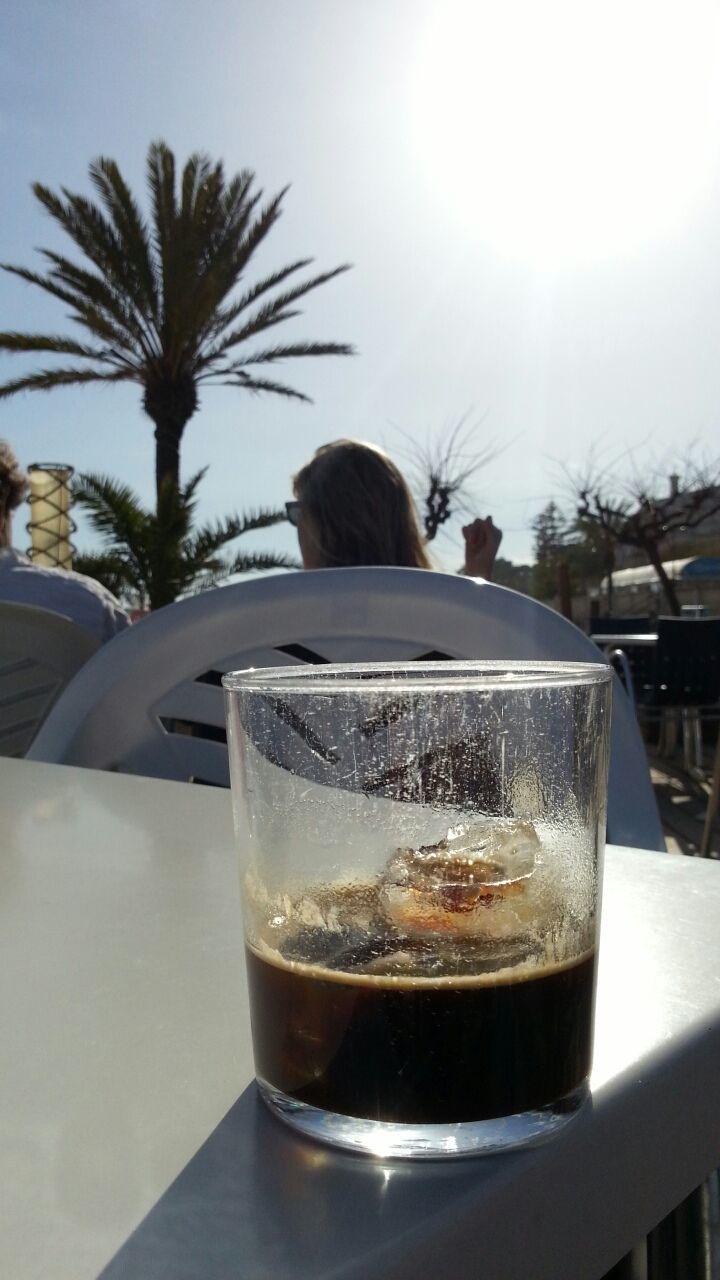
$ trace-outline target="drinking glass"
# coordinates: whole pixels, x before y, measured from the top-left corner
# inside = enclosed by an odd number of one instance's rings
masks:
[[[606,810],[611,671],[600,663],[418,662],[287,667],[231,673],[224,678],[235,824],[240,861],[253,1048],[259,1089],[273,1113],[306,1134],[350,1149],[388,1156],[432,1157],[490,1151],[541,1141],[570,1120],[585,1098],[591,1059],[599,894]]]

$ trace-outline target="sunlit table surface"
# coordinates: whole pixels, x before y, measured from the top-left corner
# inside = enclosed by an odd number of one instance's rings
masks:
[[[0,1276],[13,1280],[87,1280],[105,1270],[106,1280],[340,1280],[456,1277],[501,1280],[595,1280],[720,1163],[720,865],[675,855],[611,848],[607,857],[592,1098],[577,1118],[547,1145],[511,1155],[409,1165],[338,1154],[297,1137],[264,1111],[254,1088],[229,795],[219,790],[20,761],[0,760],[0,869],[2,1036],[0,1079]]]

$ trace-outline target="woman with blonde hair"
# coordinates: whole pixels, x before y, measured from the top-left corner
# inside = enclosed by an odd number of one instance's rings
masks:
[[[401,472],[384,451],[373,445],[346,438],[320,447],[293,479],[294,501],[285,504],[289,521],[297,528],[300,551],[305,569],[380,565],[432,569],[410,490]],[[489,579],[502,535],[489,516],[484,520],[477,519],[463,528],[466,554],[463,573]]]

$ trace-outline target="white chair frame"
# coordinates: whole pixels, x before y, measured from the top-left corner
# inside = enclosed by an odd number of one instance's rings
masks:
[[[68,618],[53,611],[23,604],[0,602],[0,755],[20,757],[25,755],[40,725],[65,686],[83,664],[90,659],[99,646],[100,640]]]
[[[227,786],[229,779],[220,678],[227,670],[310,662],[410,661],[438,656],[462,659],[605,661],[592,641],[559,614],[518,592],[479,580],[413,569],[354,568],[273,575],[195,596],[156,612],[105,646],[75,678],[45,723],[30,752],[31,758]],[[665,848],[642,739],[630,702],[615,677],[609,792],[608,837],[616,843],[656,849]]]

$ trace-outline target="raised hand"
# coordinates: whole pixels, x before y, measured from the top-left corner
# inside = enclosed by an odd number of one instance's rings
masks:
[[[469,576],[482,577],[490,581],[495,560],[502,538],[502,531],[494,525],[492,518],[489,514],[485,519],[477,518],[461,529],[465,540],[465,563],[463,572]]]

